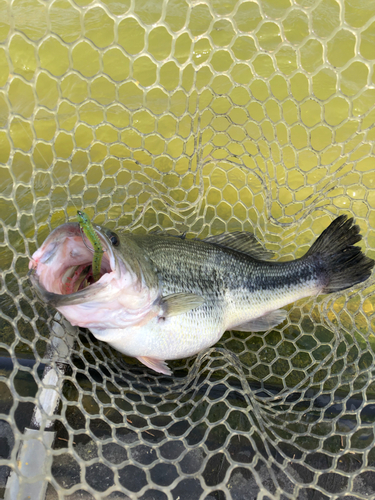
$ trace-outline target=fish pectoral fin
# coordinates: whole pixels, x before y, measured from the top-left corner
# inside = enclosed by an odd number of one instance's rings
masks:
[[[286,318],[288,313],[286,310],[280,309],[268,313],[263,316],[237,326],[233,328],[233,330],[249,332],[267,331],[269,329],[282,323]]]
[[[172,372],[167,365],[166,362],[161,360],[149,357],[143,356],[139,356],[141,357],[137,357],[138,360],[149,368],[159,373],[161,373],[167,375],[172,375]]]
[[[198,295],[191,293],[177,293],[166,296],[161,299],[161,304],[163,311],[163,317],[169,317],[182,314],[196,308],[201,305],[205,302],[204,298]]]

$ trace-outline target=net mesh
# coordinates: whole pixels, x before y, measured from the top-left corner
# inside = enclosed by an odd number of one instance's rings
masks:
[[[290,306],[287,324],[263,333],[226,332],[217,346],[193,359],[170,362],[174,377],[158,375],[94,339],[88,331],[74,331],[74,346],[63,356],[46,356],[57,329],[53,311],[36,299],[27,280],[28,258],[54,227],[75,218],[77,208],[83,208],[96,223],[142,233],[157,230],[202,237],[226,231],[251,230],[282,259],[299,258],[337,213],[354,215],[364,237],[362,246],[368,256],[375,258],[375,209],[374,112],[375,6],[374,0],[287,0],[241,1],[129,0],[77,1],[0,0],[0,258],[2,267],[0,297],[0,492],[5,496],[9,472],[30,488],[36,479],[25,474],[17,457],[44,389],[54,387],[60,399],[57,413],[52,417],[42,410],[42,427],[35,432],[40,444],[53,419],[56,436],[52,448],[44,444],[46,499],[238,500],[257,499],[364,499],[375,494],[374,279],[346,293],[303,300]],[[55,387],[43,379],[43,369],[59,369],[67,363],[69,371],[60,370]]]

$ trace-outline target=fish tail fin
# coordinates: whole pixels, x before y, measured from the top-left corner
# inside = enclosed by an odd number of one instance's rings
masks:
[[[368,279],[371,275],[372,269],[375,263],[374,260],[364,255],[359,247],[354,245],[362,239],[359,226],[355,224],[353,218],[348,219],[346,215],[341,215],[334,220],[323,232],[313,244],[305,256],[318,256],[320,261],[324,266],[324,287],[321,293],[331,293],[349,288]]]

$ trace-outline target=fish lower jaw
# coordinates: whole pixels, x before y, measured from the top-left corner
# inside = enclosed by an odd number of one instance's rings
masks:
[[[109,332],[118,331],[124,331],[128,328],[137,327],[141,327],[157,315],[158,311],[151,307],[145,307],[142,309],[125,311],[123,308],[119,314],[119,308],[116,308],[116,299],[102,302],[100,296],[96,296],[92,301],[89,300],[83,304],[56,307],[69,321],[73,326],[77,326],[83,328],[89,328],[94,335],[99,339],[103,336],[103,340],[106,341],[106,337]]]
[[[160,306],[156,300],[159,294],[159,290],[140,287],[138,280],[133,280],[133,276],[129,273],[124,273],[118,278],[117,273],[113,271],[103,274],[97,283],[87,285],[84,291],[81,287],[75,294],[73,289],[71,294],[61,295],[62,301],[55,306],[74,326],[102,331],[106,329],[124,329],[135,326],[142,326],[160,313]],[[78,280],[81,280],[87,270],[83,265],[72,271],[80,276],[72,280],[73,286],[77,286]],[[78,296],[83,298],[77,302]],[[70,276],[71,272],[66,275]]]

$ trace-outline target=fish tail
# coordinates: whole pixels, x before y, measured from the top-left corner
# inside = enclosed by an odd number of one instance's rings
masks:
[[[305,257],[312,256],[317,257],[324,270],[323,275],[323,280],[324,286],[321,293],[330,293],[335,292],[349,288],[368,279],[371,275],[372,269],[375,263],[374,260],[364,255],[359,247],[354,245],[362,239],[359,226],[355,224],[353,218],[348,219],[346,215],[341,215],[334,220],[327,229],[325,229],[306,254]]]

